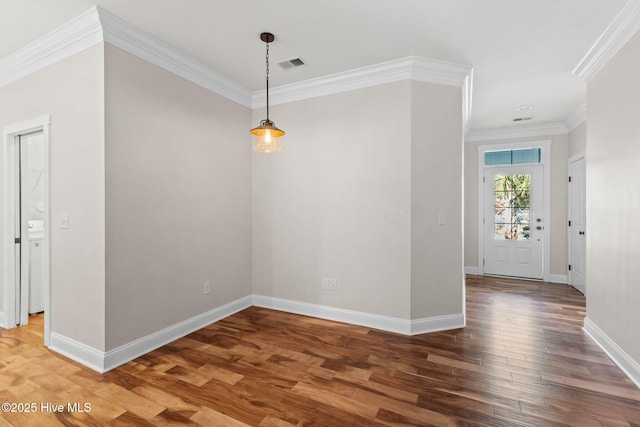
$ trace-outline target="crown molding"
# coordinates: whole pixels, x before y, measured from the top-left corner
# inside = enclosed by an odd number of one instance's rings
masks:
[[[565,124],[567,128],[568,132],[570,132],[577,128],[581,124],[586,121],[587,117],[587,109],[586,104],[583,104],[565,119]]]
[[[406,80],[425,82],[459,87],[463,88],[463,122],[466,130],[471,112],[473,70],[471,66],[458,64],[421,57],[412,56],[346,71],[291,84],[278,86],[270,89],[270,105],[276,105],[328,95],[334,94]],[[261,90],[253,93],[252,109],[266,107],[266,90]]]
[[[92,8],[68,22],[0,60],[0,87],[5,86],[41,69],[45,68],[104,41],[97,9]]]
[[[573,74],[588,81],[596,75],[606,64],[629,40],[640,28],[640,1],[636,0],[628,0],[620,11],[608,27],[579,63],[573,70]]]
[[[102,42],[106,42],[220,95],[247,107],[251,108],[252,92],[237,83],[149,35],[132,25],[98,7],[94,7],[89,10],[6,57],[0,60],[0,87],[22,78],[34,72],[47,67]]]
[[[0,87],[17,80],[102,42],[111,44],[155,65],[231,100],[249,108],[259,108],[266,105],[266,94],[264,90],[253,93],[234,81],[182,53],[123,20],[96,6],[23,48],[0,60]],[[403,58],[287,85],[275,87],[270,90],[270,104],[275,105],[404,80],[410,80],[461,87],[463,91],[463,118],[466,126],[471,110],[471,97],[473,68],[469,66],[413,56]]]
[[[465,142],[489,141],[521,138],[568,134],[569,131],[565,123],[558,122],[546,123],[538,125],[488,129],[474,130],[469,131],[465,138]]]
[[[463,87],[470,85],[472,70],[470,66],[457,64],[420,57],[411,56],[376,64],[290,84],[278,86],[270,89],[270,105],[276,105],[364,88],[371,87],[404,80],[410,80]],[[253,99],[252,108],[263,108],[266,104],[266,90],[261,90],[253,93]]]
[[[232,80],[164,43],[160,40],[151,36],[134,26],[100,8],[97,8],[104,33],[104,41],[196,84],[249,108],[251,107],[252,95],[251,91]]]

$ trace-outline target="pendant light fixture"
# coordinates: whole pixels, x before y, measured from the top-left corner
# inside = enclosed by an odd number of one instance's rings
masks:
[[[274,34],[264,32],[260,35],[260,39],[266,43],[266,119],[260,121],[260,125],[250,130],[250,133],[256,136],[253,146],[254,151],[269,153],[282,151],[282,145],[279,138],[286,133],[275,126],[275,123],[270,120],[269,115],[269,43],[274,42]]]

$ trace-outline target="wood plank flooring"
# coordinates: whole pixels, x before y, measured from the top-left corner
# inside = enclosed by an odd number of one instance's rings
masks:
[[[161,426],[190,425],[213,426],[377,426],[640,426],[640,392],[581,329],[585,313],[584,296],[566,285],[472,276],[467,277],[467,328],[412,337],[253,307],[193,333],[110,372],[103,376],[42,347],[42,317],[34,317],[29,326],[7,331],[0,329],[0,402],[35,403],[39,406],[34,413],[1,413],[0,426]],[[68,411],[67,403],[90,404],[90,412]],[[64,412],[47,412],[40,407],[46,403],[66,405]]]

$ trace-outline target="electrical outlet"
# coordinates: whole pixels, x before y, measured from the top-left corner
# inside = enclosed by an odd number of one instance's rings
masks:
[[[329,288],[329,279],[325,278],[323,278],[322,281],[322,289],[324,290],[328,290]]]
[[[211,287],[212,289],[211,282],[209,281],[205,281],[203,287],[203,292],[206,296],[207,295],[211,293]]]
[[[332,290],[337,290],[337,279],[330,279],[329,282],[329,289]]]

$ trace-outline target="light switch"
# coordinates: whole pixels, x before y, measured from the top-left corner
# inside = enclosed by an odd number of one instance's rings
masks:
[[[60,224],[60,228],[63,229],[69,229],[69,214],[63,214],[61,215]]]
[[[446,223],[446,217],[445,212],[439,212],[438,217],[438,224],[441,225],[445,225]]]

